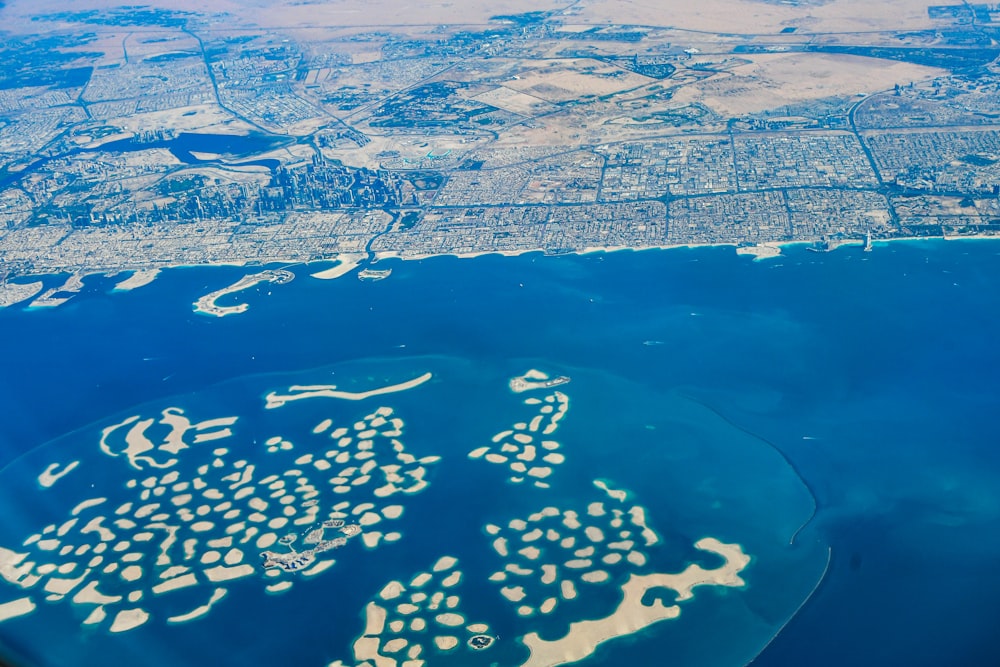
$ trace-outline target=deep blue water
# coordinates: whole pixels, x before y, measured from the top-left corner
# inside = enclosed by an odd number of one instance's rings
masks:
[[[498,521],[534,511],[536,496],[503,484],[495,469],[472,467],[463,454],[518,418],[518,401],[505,391],[505,379],[533,365],[574,376],[566,391],[574,402],[560,437],[588,449],[566,463],[551,495],[567,506],[599,476],[628,487],[648,510],[665,543],[651,556],[671,572],[700,557],[690,544],[705,534],[740,543],[754,556],[745,590],[702,590],[679,619],[600,648],[590,664],[640,664],[669,653],[681,664],[745,664],[808,595],[832,552],[828,573],[815,593],[754,663],[758,665],[1000,665],[1000,647],[991,638],[1000,616],[995,600],[1000,592],[1000,467],[998,414],[1000,247],[991,242],[907,242],[818,254],[792,248],[780,259],[755,263],[721,248],[569,256],[385,261],[394,271],[385,282],[315,281],[302,266],[289,286],[263,285],[243,294],[250,311],[220,320],[192,313],[192,301],[245,275],[241,268],[178,268],[131,294],[109,294],[114,279],[90,277],[82,294],[54,311],[11,309],[0,313],[0,339],[7,350],[0,379],[0,464],[27,465],[18,457],[68,432],[83,429],[53,448],[92,447],[87,434],[143,404],[160,408],[180,404],[250,415],[262,392],[295,382],[328,383],[331,370],[364,386],[365,373],[402,376],[432,366],[442,384],[391,398],[412,425],[414,446],[444,456],[434,484],[407,509],[407,524],[432,525],[458,494],[474,498],[466,511]],[[359,609],[378,587],[360,583],[350,595],[335,584],[340,567],[378,567],[382,581],[429,567],[443,534],[406,529],[398,548],[344,554],[317,582],[266,600],[286,616],[310,604],[319,589],[346,599],[296,631],[318,640],[297,643],[304,659],[349,659],[347,648],[361,628]],[[221,611],[176,632],[175,646],[196,645],[207,623],[219,629],[204,657],[218,662],[232,644],[247,647],[238,657],[252,663],[271,654],[253,641],[259,626],[220,621],[232,612]],[[503,636],[518,632],[518,619],[495,611],[488,584],[471,582],[470,603]],[[165,636],[144,628],[112,643],[124,657]],[[229,606],[261,604],[260,587],[243,585],[230,590]],[[0,626],[0,638],[16,644],[34,625],[30,616]],[[80,621],[52,604],[44,618],[70,634]],[[498,664],[517,664],[524,651],[512,643],[491,649]],[[440,410],[450,400],[479,406],[456,421]],[[110,648],[94,633],[82,637],[94,657]],[[478,523],[459,541],[475,559]],[[811,511],[814,496],[817,514],[788,547],[788,538]],[[566,626],[539,619],[538,630],[556,637]],[[595,599],[595,616],[615,606]],[[474,491],[497,483],[495,497]]]

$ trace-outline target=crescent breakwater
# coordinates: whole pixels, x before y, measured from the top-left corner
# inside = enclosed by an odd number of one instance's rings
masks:
[[[211,292],[199,298],[194,305],[195,312],[218,317],[242,313],[249,309],[249,304],[243,303],[227,306],[221,306],[217,304],[217,300],[227,295],[243,291],[262,283],[267,282],[280,285],[290,283],[296,275],[288,270],[276,269],[278,270],[267,270],[257,273],[249,274],[227,287]]]

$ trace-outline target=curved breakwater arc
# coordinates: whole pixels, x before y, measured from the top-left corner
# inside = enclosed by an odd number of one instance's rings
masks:
[[[657,392],[602,370],[515,359],[486,362],[439,356],[365,360],[286,375],[254,375],[132,408],[29,452],[0,472],[0,499],[8,516],[0,534],[0,635],[41,664],[106,664],[111,660],[173,663],[180,656],[197,656],[221,664],[267,664],[276,660],[322,665],[510,665],[611,664],[624,653],[641,660],[670,649],[688,664],[724,664],[751,659],[806,598],[822,572],[827,550],[817,543],[789,545],[791,536],[813,511],[812,497],[794,471],[768,446],[678,394]]]

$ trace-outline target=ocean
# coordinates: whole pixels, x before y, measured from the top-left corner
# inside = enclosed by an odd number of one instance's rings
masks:
[[[386,661],[424,660],[430,665],[539,665],[582,656],[581,665],[1000,665],[997,643],[1000,537],[1000,431],[995,418],[1000,400],[1000,245],[989,241],[913,241],[816,253],[792,245],[781,257],[755,262],[723,248],[379,261],[393,273],[382,281],[311,279],[324,265],[295,265],[290,284],[266,283],[219,298],[218,305],[249,304],[246,312],[219,318],[193,312],[194,301],[257,270],[240,267],[180,267],[129,293],[111,291],[121,277],[87,276],[81,292],[59,308],[0,310],[0,337],[6,351],[0,383],[0,504],[3,508],[0,649],[27,664],[360,664],[373,649]],[[514,393],[508,382],[533,370],[570,381]],[[265,566],[261,553],[307,553],[301,572]],[[628,615],[621,587],[644,581],[643,606]],[[637,623],[655,604],[676,608],[677,617]],[[700,582],[687,597],[667,575],[684,572]],[[481,651],[467,645],[477,635],[493,641]],[[361,535],[343,534],[340,522],[360,525]],[[314,548],[342,533],[344,545]]]

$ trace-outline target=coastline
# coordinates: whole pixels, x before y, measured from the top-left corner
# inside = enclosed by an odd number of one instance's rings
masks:
[[[241,303],[229,306],[219,306],[215,300],[227,295],[238,293],[265,282],[276,284],[286,284],[295,278],[293,273],[283,269],[266,269],[258,273],[248,274],[231,285],[214,291],[202,296],[194,302],[194,311],[200,314],[211,315],[219,317],[245,312],[249,308],[249,304]]]
[[[334,280],[361,268],[386,260],[417,261],[439,257],[451,257],[457,259],[472,259],[489,255],[512,257],[535,254],[545,257],[568,255],[581,256],[625,251],[640,252],[663,250],[714,248],[733,248],[737,257],[750,256],[753,263],[784,257],[783,249],[798,246],[814,246],[818,240],[791,240],[786,241],[769,241],[752,245],[736,243],[670,243],[636,248],[629,246],[591,246],[554,254],[542,248],[529,248],[518,250],[486,250],[406,254],[394,250],[363,253],[341,253],[322,258],[309,260],[276,258],[264,261],[242,262],[210,262],[203,264],[161,264],[87,270],[71,267],[7,276],[8,280],[28,280],[66,275],[68,282],[80,282],[91,276],[111,277],[126,272],[132,272],[131,276],[118,282],[108,293],[121,294],[149,285],[167,269],[196,269],[220,266],[252,269],[259,268],[262,272],[287,270],[293,267],[335,263],[331,266],[305,275],[320,280]],[[0,286],[0,311],[34,298],[27,310],[47,310],[64,304],[76,295],[77,290],[65,291],[65,285],[53,287],[42,293],[42,282],[12,283],[2,282]],[[872,240],[872,248],[884,248],[896,243],[1000,241],[1000,234],[973,234],[966,236],[905,236]],[[845,239],[834,243],[831,247],[817,250],[821,254],[833,252],[843,247],[861,248],[865,242],[860,239]],[[65,292],[65,297],[47,300],[45,295]],[[2,293],[5,286],[19,290],[17,295]],[[33,290],[29,297],[19,291],[29,287]],[[196,312],[207,313],[196,308]],[[234,309],[230,313],[240,312]]]
[[[518,250],[485,250],[481,251],[403,254],[397,251],[377,251],[373,253],[372,262],[394,259],[405,261],[418,261],[438,257],[451,257],[459,259],[468,259],[491,255],[508,257],[525,255],[535,253],[545,256],[574,255],[578,256],[625,251],[641,252],[659,250],[714,248],[733,248],[736,255],[754,255],[755,259],[760,256],[754,251],[761,248],[781,250],[796,246],[810,246],[820,242],[820,239],[804,240],[770,241],[752,245],[742,245],[736,242],[660,244],[640,247],[624,246],[590,246],[553,255],[542,248],[537,248]],[[950,236],[944,235],[916,237],[896,237],[872,240],[873,246],[884,246],[899,242],[974,240],[981,241],[1000,241],[1000,235],[977,234],[965,236]],[[865,244],[863,239],[847,239],[836,242],[836,246],[820,252],[833,252],[842,248],[861,247]],[[780,252],[772,255],[770,250],[763,250],[768,258],[780,256]]]
[[[116,267],[104,267],[92,270],[69,266],[55,267],[48,271],[36,271],[9,275],[8,279],[21,280],[71,274],[83,279],[92,276],[112,276],[128,271],[145,274],[170,269],[193,269],[215,266],[261,268],[272,265],[282,268],[339,262],[337,265],[309,274],[311,277],[328,280],[337,278],[368,262],[372,264],[389,259],[416,261],[438,257],[453,257],[459,259],[472,259],[489,255],[517,257],[534,253],[547,257],[563,255],[588,255],[623,251],[642,252],[653,250],[665,250],[709,248],[733,248],[737,255],[753,255],[758,258],[757,248],[783,249],[798,246],[808,246],[819,243],[820,239],[796,239],[784,241],[769,241],[748,245],[737,242],[703,243],[666,243],[639,247],[625,246],[589,246],[556,254],[548,252],[543,248],[526,248],[518,250],[482,250],[405,254],[395,250],[380,250],[368,253],[335,253],[330,256],[307,260],[278,257],[262,260],[231,262],[207,262],[203,264],[171,263],[144,264]],[[872,246],[880,247],[903,242],[916,243],[930,241],[1000,241],[1000,234],[971,234],[955,236],[944,235],[930,236],[901,236],[872,240]],[[859,247],[865,244],[863,239],[844,239],[831,248],[820,252],[833,252],[843,247]],[[781,256],[765,249],[768,258]]]

